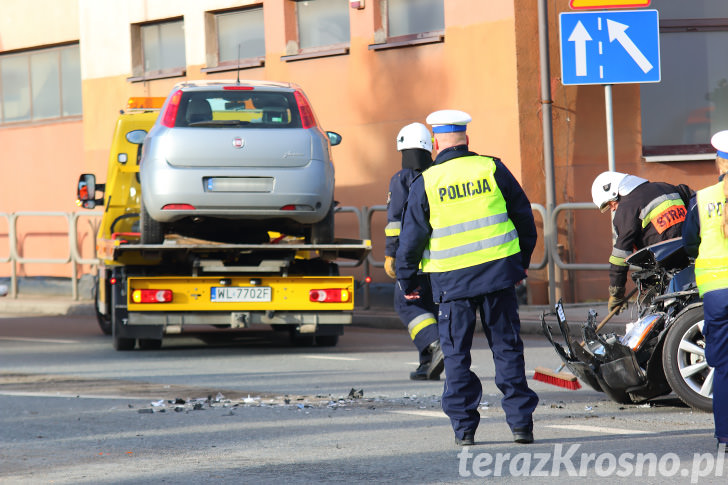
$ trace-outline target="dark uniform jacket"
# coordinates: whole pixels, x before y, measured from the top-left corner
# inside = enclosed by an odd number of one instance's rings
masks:
[[[417,170],[409,168],[404,168],[393,175],[390,181],[387,204],[387,213],[388,227],[400,225],[403,213],[407,200],[411,183],[421,172]],[[386,243],[385,248],[385,256],[395,257],[398,246],[399,238],[399,234],[395,235],[387,235],[385,239]]]
[[[482,295],[512,286],[524,279],[537,239],[537,234],[530,202],[519,183],[503,163],[496,158],[495,180],[506,202],[507,212],[519,235],[520,252],[504,258],[452,271],[439,273],[429,273],[435,302],[442,302]],[[398,283],[405,293],[410,293],[416,289],[418,268],[423,252],[427,245],[432,229],[429,222],[429,203],[425,192],[424,179],[418,176],[411,185],[399,240],[399,248],[396,255],[396,267],[398,278]],[[459,157],[478,155],[469,151],[466,145],[447,148],[439,153],[433,165],[442,164]]]
[[[625,287],[629,267],[623,261],[636,250],[670,239],[682,236],[682,225],[687,212],[686,206],[690,197],[690,189],[683,185],[679,187],[664,182],[646,182],[634,188],[628,195],[620,196],[618,207],[614,214],[613,224],[616,237],[610,261],[610,286]],[[670,194],[679,194],[683,201],[683,205],[674,206],[653,219],[643,227],[643,221],[653,206]]]

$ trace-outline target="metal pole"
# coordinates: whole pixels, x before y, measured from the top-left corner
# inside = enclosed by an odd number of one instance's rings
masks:
[[[613,108],[612,107],[612,84],[608,84],[604,85],[605,91],[606,126],[607,132],[607,142],[608,164],[608,171],[616,171],[615,165],[614,146]]]
[[[547,0],[539,0],[538,5],[539,35],[541,86],[541,97],[542,119],[545,177],[546,203],[546,212],[547,216],[544,222],[544,244],[548,257],[548,271],[549,303],[555,305],[555,279],[554,274],[555,268],[553,252],[556,247],[556,233],[555,228],[551,221],[551,215],[555,206],[555,192],[553,146],[552,111],[552,103],[550,87],[551,78],[550,73]]]

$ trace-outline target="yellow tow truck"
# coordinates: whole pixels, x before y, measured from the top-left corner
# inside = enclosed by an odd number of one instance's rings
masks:
[[[97,319],[103,332],[112,335],[114,348],[120,351],[139,349],[159,349],[165,335],[265,327],[288,332],[294,344],[335,346],[344,329],[352,321],[355,287],[353,276],[339,276],[338,258],[362,262],[372,248],[369,240],[336,239],[333,244],[306,244],[303,239],[270,232],[270,242],[255,244],[234,244],[203,240],[171,234],[160,244],[141,244],[139,226],[141,191],[139,179],[139,161],[144,137],[155,122],[164,98],[132,98],[116,123],[105,184],[96,183],[95,174],[81,174],[77,190],[77,205],[89,209],[103,205],[103,214],[96,238],[96,250],[99,261],[94,294]]]

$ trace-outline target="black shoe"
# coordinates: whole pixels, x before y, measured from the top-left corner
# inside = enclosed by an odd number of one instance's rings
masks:
[[[459,446],[471,446],[475,444],[474,437],[474,432],[466,432],[462,438],[455,437],[455,444]]]
[[[420,364],[418,368],[414,371],[410,373],[410,380],[428,380],[428,370],[430,366],[430,362],[426,362],[421,364]]]
[[[513,428],[513,434],[514,442],[521,444],[528,444],[533,443],[534,439],[533,434],[529,429],[524,427],[525,428]]]
[[[441,349],[439,339],[429,345],[428,349],[432,355],[431,360],[426,371],[428,381],[429,380],[440,380],[440,375],[444,369],[444,355]]]

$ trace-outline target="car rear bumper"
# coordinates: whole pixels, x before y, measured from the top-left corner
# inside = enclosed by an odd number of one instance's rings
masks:
[[[148,160],[141,177],[144,205],[151,217],[160,222],[173,222],[189,217],[214,217],[244,220],[258,220],[274,218],[288,219],[301,224],[311,224],[321,221],[329,211],[333,198],[334,183],[333,171],[329,171],[322,161],[313,161],[305,167],[274,168],[267,170],[258,169],[178,168],[157,160]],[[210,178],[273,179],[263,191],[258,187],[251,190],[212,191],[208,182]],[[162,210],[170,204],[188,204],[195,209]]]

